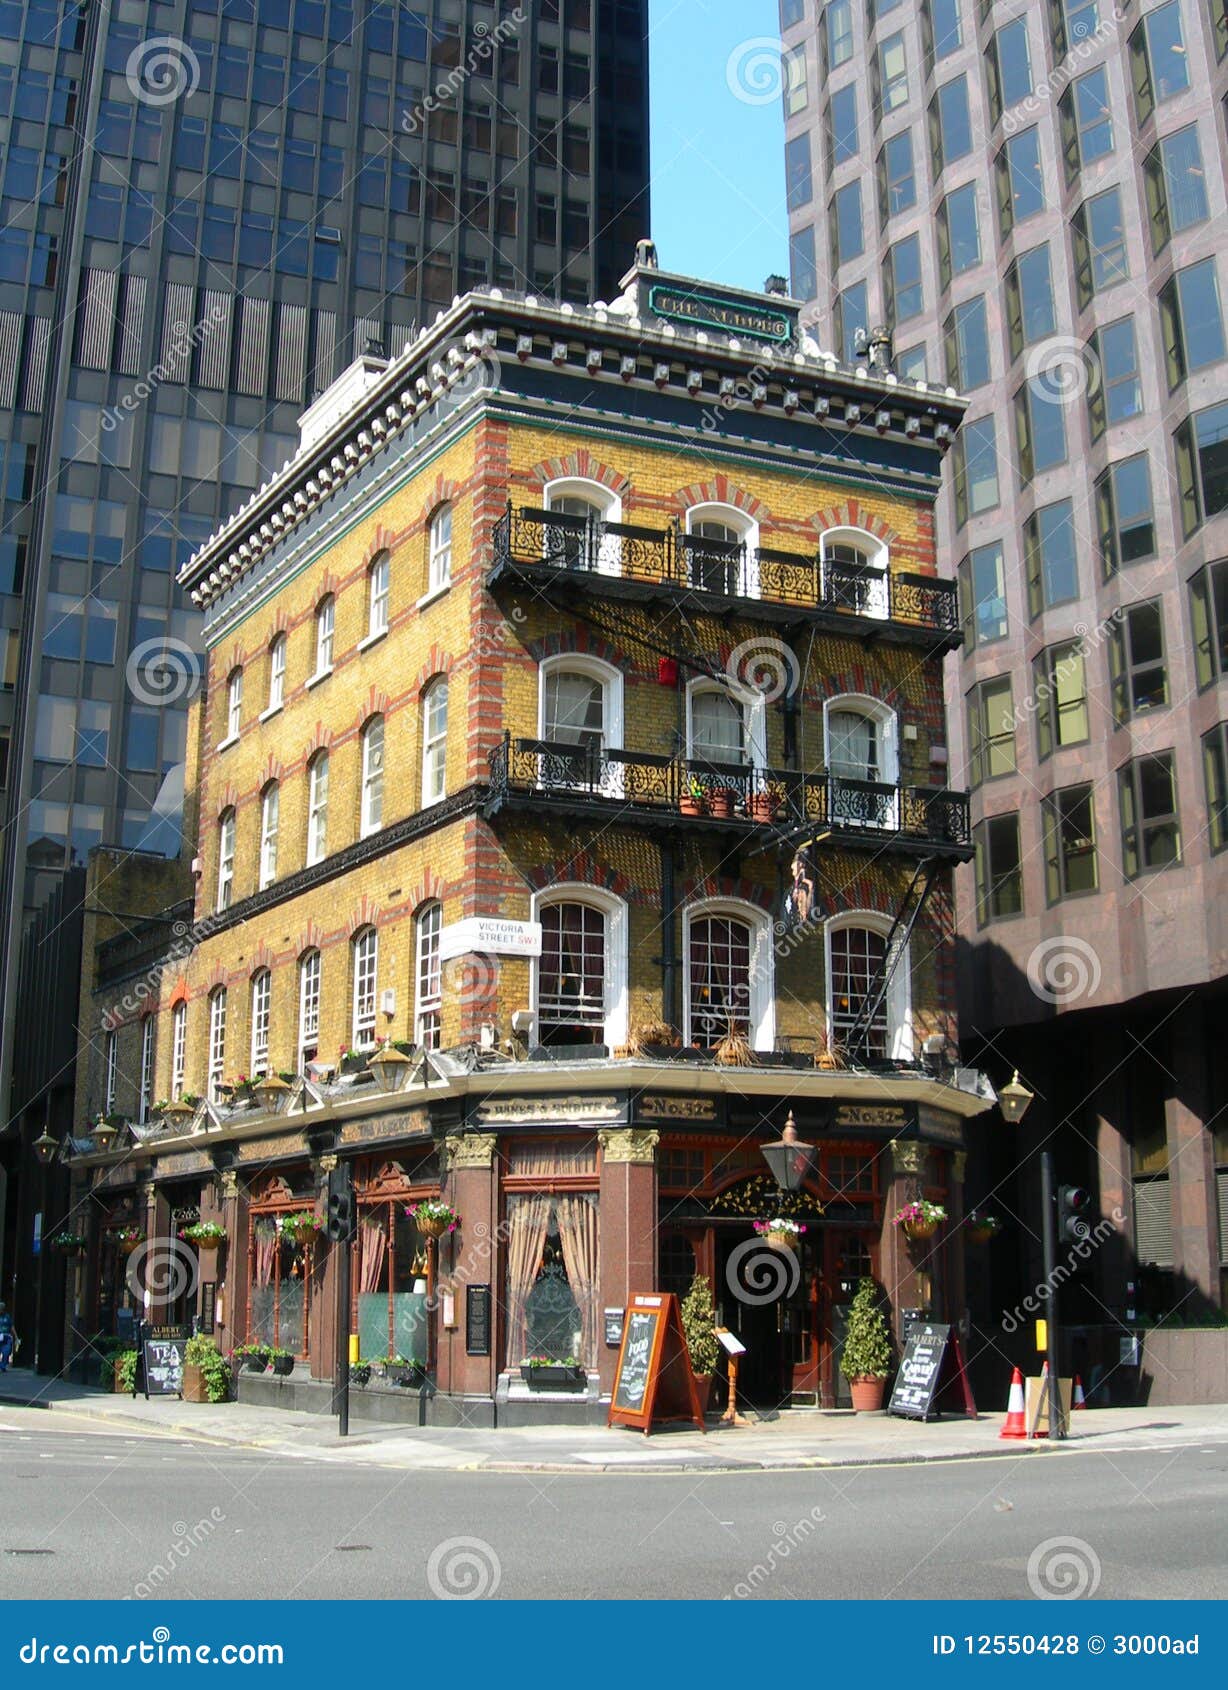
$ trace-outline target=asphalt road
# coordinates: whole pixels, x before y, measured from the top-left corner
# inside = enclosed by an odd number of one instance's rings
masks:
[[[1228,1446],[1106,1454],[1063,1452],[1043,1460],[1016,1458],[809,1472],[563,1475],[401,1472],[69,1427],[55,1414],[0,1409],[0,1598],[426,1598],[472,1591],[504,1598],[1030,1598],[1047,1583],[1109,1598],[1221,1598],[1228,1582]],[[1069,1551],[1049,1542],[1057,1537],[1081,1540]]]

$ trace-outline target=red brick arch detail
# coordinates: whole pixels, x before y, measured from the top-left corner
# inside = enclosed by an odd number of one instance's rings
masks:
[[[440,474],[436,478],[433,486],[425,502],[421,507],[421,522],[424,527],[428,524],[438,509],[445,504],[454,503],[459,497],[462,491],[461,484],[455,480]]]
[[[683,885],[684,902],[688,904],[715,899],[738,899],[769,914],[773,912],[777,900],[775,891],[745,879],[710,875],[684,880]]]
[[[375,715],[387,716],[390,706],[389,694],[371,684],[359,714],[358,721],[359,729]]]
[[[266,647],[271,646],[275,638],[288,632],[289,628],[289,615],[283,604],[277,609],[267,642]]]
[[[182,974],[176,980],[168,1000],[168,1008],[173,1010],[180,1005],[186,1005],[189,1001],[189,991],[186,979]]]
[[[271,782],[281,783],[284,778],[284,764],[271,751],[265,761],[259,784],[261,792]]]
[[[301,958],[307,951],[323,949],[324,937],[323,930],[315,920],[309,920],[305,926],[301,929],[296,942],[295,959]]]
[[[265,941],[261,940],[254,949],[248,965],[248,975],[249,979],[262,970],[272,970],[275,962],[274,954]]]
[[[361,566],[365,571],[382,552],[393,553],[400,537],[381,524],[376,526],[361,554]]]
[[[319,607],[323,600],[330,596],[335,597],[340,590],[341,583],[335,572],[330,567],[324,573],[317,584],[313,607],[313,611]]]
[[[228,810],[237,810],[239,803],[239,792],[233,782],[227,782],[218,796],[217,817],[219,821],[224,813]]]
[[[456,666],[456,661],[451,655],[441,651],[437,646],[432,645],[423,664],[419,669],[415,678],[412,689],[419,696],[429,682],[440,676],[451,676]]]
[[[349,920],[345,929],[347,938],[352,941],[358,932],[365,928],[378,926],[379,906],[370,896],[364,894]]]
[[[771,512],[762,501],[733,482],[722,471],[710,480],[680,489],[671,497],[673,505],[680,518],[684,518],[687,510],[696,505],[709,504],[722,504],[738,509],[758,522],[770,521]]]
[[[420,909],[424,904],[437,901],[442,902],[445,895],[445,882],[429,868],[412,887],[406,905],[412,913]]]
[[[229,977],[224,965],[220,959],[215,961],[202,981],[202,987],[205,995],[209,997],[218,987],[227,987]]]
[[[575,629],[551,634],[540,639],[526,642],[525,650],[538,665],[545,659],[562,655],[583,655],[602,660],[627,674],[634,668],[632,661],[618,646],[593,634],[582,626]]]
[[[636,901],[636,889],[626,875],[611,866],[602,863],[583,848],[572,857],[559,860],[551,866],[534,868],[526,876],[527,883],[536,891],[545,891],[556,885],[567,882],[609,892],[628,902]]]
[[[868,533],[889,547],[900,541],[900,535],[881,516],[865,507],[853,496],[844,502],[821,510],[810,517],[810,522],[818,538],[831,529],[854,528]]]
[[[893,917],[903,896],[903,887],[896,898],[863,875],[846,882],[834,893],[821,893],[817,901],[825,919],[862,912],[868,912],[887,918]]]
[[[304,754],[304,765],[319,751],[329,749],[333,743],[335,735],[331,726],[326,724],[321,721],[317,721],[313,732],[307,743]]]
[[[555,480],[576,478],[597,482],[623,498],[631,491],[631,482],[629,477],[596,458],[584,447],[568,454],[541,461],[530,469],[528,476],[541,487]]]
[[[851,668],[841,673],[815,677],[819,701],[849,694],[862,694],[886,704],[902,716],[908,713],[910,706],[909,701],[895,685],[885,683],[866,670],[862,663],[854,663]]]
[[[241,670],[245,668],[247,661],[247,654],[244,647],[236,641],[232,645],[225,664],[223,679],[227,682],[235,670]]]

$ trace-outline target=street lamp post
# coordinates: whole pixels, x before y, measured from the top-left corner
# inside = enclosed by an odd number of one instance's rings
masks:
[[[44,1285],[47,1248],[47,1212],[49,1181],[49,1167],[58,1149],[58,1142],[50,1133],[45,1123],[42,1133],[33,1142],[32,1146],[40,1170],[39,1244],[36,1289],[34,1358],[34,1371],[38,1374],[42,1352],[42,1326]]]
[[[1046,1303],[1047,1407],[1050,1439],[1065,1439],[1066,1426],[1061,1403],[1058,1354],[1059,1342],[1057,1315],[1055,1184],[1052,1152],[1044,1149],[1040,1155],[1044,1297]],[[1012,1125],[1020,1124],[1035,1096],[1022,1082],[1016,1069],[1011,1081],[998,1092],[998,1103],[1005,1120]]]

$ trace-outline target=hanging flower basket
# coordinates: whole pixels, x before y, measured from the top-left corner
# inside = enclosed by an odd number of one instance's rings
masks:
[[[298,1243],[305,1246],[313,1242],[322,1229],[323,1223],[319,1217],[310,1212],[300,1212],[284,1218],[282,1230]]]
[[[125,1255],[130,1254],[134,1251],[145,1241],[146,1235],[144,1229],[133,1225],[125,1225],[116,1228],[112,1234],[112,1239],[119,1250]]]
[[[898,1209],[893,1222],[901,1228],[908,1239],[918,1241],[930,1238],[935,1234],[940,1223],[947,1219],[947,1212],[942,1206],[923,1199],[918,1199]]]
[[[218,1248],[225,1241],[227,1236],[225,1227],[215,1222],[205,1222],[197,1221],[181,1229],[179,1233],[180,1239],[193,1244],[200,1250],[212,1250]]]
[[[1002,1230],[1002,1223],[995,1215],[981,1214],[974,1210],[965,1219],[965,1228],[969,1241],[977,1245],[986,1245]]]
[[[70,1231],[64,1231],[49,1239],[48,1247],[67,1257],[75,1257],[81,1255],[85,1250],[87,1241],[84,1236]]]
[[[413,1205],[406,1206],[405,1213],[415,1224],[420,1234],[427,1237],[437,1239],[456,1230],[460,1223],[460,1215],[450,1204],[437,1199],[428,1199]]]
[[[768,1220],[753,1222],[754,1231],[761,1236],[770,1248],[781,1251],[798,1251],[801,1235],[805,1233],[807,1227],[786,1217],[774,1217]]]

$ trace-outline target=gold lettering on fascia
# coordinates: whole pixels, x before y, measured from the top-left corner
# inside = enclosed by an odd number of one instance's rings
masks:
[[[680,1098],[661,1096],[646,1096],[641,1099],[638,1112],[646,1118],[699,1120],[710,1121],[716,1118],[715,1099]]]
[[[906,1111],[902,1108],[891,1106],[862,1106],[858,1107],[838,1107],[836,1114],[836,1125],[841,1126],[864,1126],[883,1127],[904,1125],[906,1121]]]
[[[483,1101],[479,1106],[479,1116],[483,1121],[524,1124],[538,1122],[570,1122],[580,1120],[619,1120],[622,1112],[617,1099],[610,1097],[570,1097],[560,1099],[528,1100],[516,1099]]]

